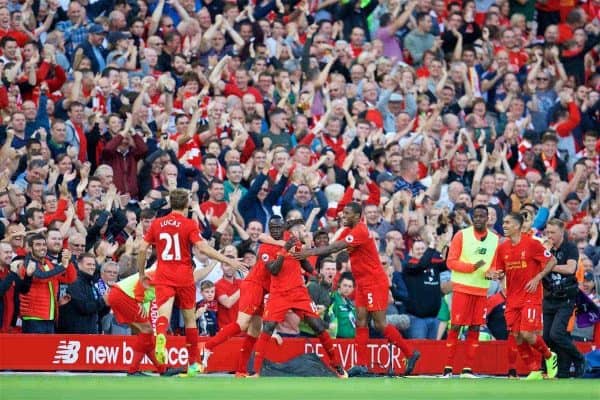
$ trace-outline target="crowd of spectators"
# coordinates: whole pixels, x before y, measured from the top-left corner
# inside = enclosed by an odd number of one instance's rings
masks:
[[[542,233],[549,218],[561,218],[580,252],[584,293],[598,301],[600,191],[600,1],[472,0],[157,0],[0,0],[0,297],[0,331],[103,333],[128,333],[113,319],[104,297],[112,282],[134,273],[139,244],[152,219],[169,212],[168,191],[181,186],[192,192],[190,216],[200,222],[204,238],[226,254],[254,265],[261,235],[273,213],[306,220],[307,245],[326,246],[340,226],[340,211],[350,200],[364,203],[364,216],[390,279],[389,320],[412,338],[442,338],[447,324],[450,286],[444,258],[453,233],[471,224],[471,207],[482,204],[489,208],[488,228],[502,235],[501,217],[511,211],[531,210],[533,228]],[[353,279],[346,252],[333,258],[313,259],[319,273],[306,279],[310,294],[338,337],[354,337]],[[195,267],[213,269],[197,287],[199,333],[209,335],[235,319],[241,277],[198,254]],[[282,335],[310,334],[292,314],[277,330]],[[490,300],[502,290],[493,284]]]

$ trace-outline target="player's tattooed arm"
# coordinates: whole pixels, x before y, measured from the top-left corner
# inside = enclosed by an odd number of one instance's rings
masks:
[[[275,260],[271,262],[267,262],[266,265],[267,269],[269,270],[272,275],[276,275],[280,272],[283,265],[284,257],[281,255],[279,255],[276,260]]]
[[[305,260],[300,260],[300,264],[302,269],[308,273],[312,273],[314,270],[313,266],[312,266],[308,260],[304,259]]]
[[[349,246],[345,241],[337,241],[327,246],[321,247],[308,249],[297,252],[292,253],[295,259],[302,260],[312,256],[317,256],[333,254],[345,249]]]

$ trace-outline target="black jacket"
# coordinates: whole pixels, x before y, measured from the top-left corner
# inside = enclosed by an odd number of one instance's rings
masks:
[[[435,250],[428,248],[420,259],[411,257],[403,267],[403,275],[404,281],[408,290],[408,298],[406,302],[407,312],[417,317],[423,318],[432,317],[436,317],[440,308],[442,294],[440,288],[440,272],[446,269],[445,261],[441,255]]]
[[[108,312],[108,308],[98,290],[94,285],[94,277],[79,270],[77,280],[68,286],[66,293],[71,296],[71,300],[65,305],[60,307],[59,316],[59,331],[66,333],[95,334],[99,333],[99,320],[102,315]]]
[[[27,275],[22,279],[15,273],[11,271],[4,278],[0,278],[0,330],[6,330],[10,327],[4,325],[3,321],[7,320],[11,326],[14,326],[17,317],[19,313],[19,294],[25,294],[29,292],[31,285],[32,277]],[[14,311],[13,315],[8,316],[4,316],[5,310],[7,306],[6,302],[12,302]],[[7,296],[7,293],[14,283],[14,289],[13,296]]]

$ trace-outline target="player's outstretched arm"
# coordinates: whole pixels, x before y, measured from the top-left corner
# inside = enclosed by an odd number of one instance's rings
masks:
[[[214,269],[218,263],[215,261],[210,261],[207,266],[203,268],[197,268],[193,271],[194,281],[197,282],[201,281],[207,277]]]
[[[196,249],[206,255],[210,258],[221,262],[231,266],[236,270],[240,270],[244,271],[248,269],[248,265],[242,262],[237,259],[227,257],[220,253],[212,247],[205,241],[202,240],[195,243]]]
[[[318,256],[327,255],[341,251],[347,248],[349,244],[344,241],[337,241],[327,246],[303,250],[299,252],[292,252],[293,257],[299,260],[303,260],[309,257],[314,256]]]
[[[311,275],[314,270],[313,266],[312,266],[308,260],[304,259],[305,260],[300,260],[300,264],[302,269]]]

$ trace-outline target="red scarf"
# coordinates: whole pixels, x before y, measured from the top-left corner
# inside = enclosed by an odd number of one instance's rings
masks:
[[[82,161],[82,163],[87,161],[87,139],[82,125],[78,125],[74,123],[73,124],[73,125],[78,136],[80,145],[79,150],[78,158],[81,163]]]

